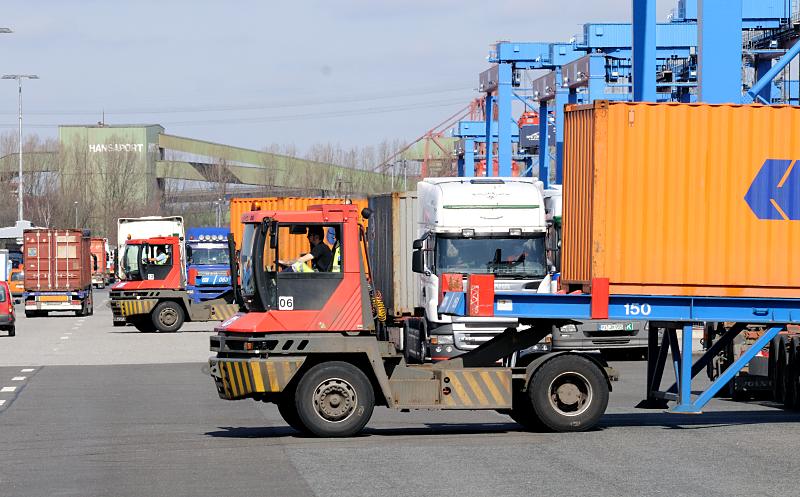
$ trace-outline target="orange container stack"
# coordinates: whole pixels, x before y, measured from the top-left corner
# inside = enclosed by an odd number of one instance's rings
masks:
[[[261,198],[233,198],[230,202],[230,229],[235,238],[237,249],[240,248],[241,238],[243,231],[243,226],[241,222],[241,217],[243,213],[251,211],[268,210],[305,211],[310,205],[331,204],[342,204],[349,201],[357,206],[359,212],[368,205],[368,200],[363,198],[355,199],[302,197],[263,197]],[[310,250],[308,239],[305,235],[291,235],[288,241],[282,240],[278,255],[280,259],[292,259]]]
[[[591,105],[569,107],[566,113],[565,134],[562,288],[589,290],[593,278],[608,278],[610,294],[800,298],[800,262],[793,250],[800,242],[800,163],[800,140],[790,138],[800,134],[800,108],[787,106],[626,103],[595,102]]]

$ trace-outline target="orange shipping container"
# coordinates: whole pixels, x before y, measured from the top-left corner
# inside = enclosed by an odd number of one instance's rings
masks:
[[[348,199],[335,198],[291,197],[266,197],[264,198],[233,198],[230,202],[230,230],[234,235],[237,249],[240,249],[243,227],[241,219],[243,213],[256,210],[270,210],[303,211],[307,210],[309,206],[323,204],[344,204]],[[291,235],[291,240],[287,243],[282,239],[278,255],[279,259],[293,259],[310,250],[309,243],[305,235]],[[369,204],[366,198],[350,199],[349,200],[358,207],[359,212]]]
[[[567,108],[565,123],[563,271],[561,283],[587,290],[592,278],[609,278],[611,294],[693,295],[704,296],[800,298],[800,262],[793,252],[800,242],[800,162],[800,141],[795,138],[800,132],[800,108],[785,106],[628,103],[598,103]]]

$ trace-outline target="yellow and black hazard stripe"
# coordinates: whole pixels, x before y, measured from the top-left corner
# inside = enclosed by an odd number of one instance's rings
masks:
[[[286,387],[305,359],[299,358],[291,359],[270,359],[262,361],[233,361],[221,360],[217,363],[222,382],[223,392],[227,399],[241,398],[253,393],[281,392]]]
[[[507,369],[487,368],[469,368],[471,369],[446,370],[442,372],[442,403],[443,407],[462,408],[510,408],[512,403],[512,390],[511,371]]]
[[[156,301],[151,299],[145,300],[130,300],[112,301],[112,310],[114,315],[129,316],[143,314],[149,314],[154,306]]]
[[[211,306],[211,320],[217,320],[224,321],[234,316],[239,310],[239,306],[236,304],[216,304]]]

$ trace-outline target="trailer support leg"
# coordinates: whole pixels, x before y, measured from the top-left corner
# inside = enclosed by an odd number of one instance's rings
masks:
[[[681,396],[680,404],[671,409],[671,412],[680,413],[700,413],[703,406],[705,406],[722,387],[732,380],[735,375],[761,350],[779,333],[782,327],[771,327],[760,337],[729,367],[692,403],[690,398]],[[683,385],[681,385],[681,394],[684,390]]]

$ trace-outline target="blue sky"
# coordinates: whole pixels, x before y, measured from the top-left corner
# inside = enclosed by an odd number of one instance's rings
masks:
[[[473,99],[478,73],[488,67],[485,58],[490,44],[497,40],[538,41],[565,41],[580,31],[582,23],[590,21],[630,21],[631,0],[503,1],[407,0],[400,2],[358,0],[273,2],[249,0],[233,1],[65,1],[6,0],[0,18],[0,27],[10,27],[16,33],[0,35],[0,73],[37,73],[42,79],[23,83],[23,107],[28,131],[55,137],[57,124],[96,123],[105,109],[107,123],[162,123],[169,133],[254,148],[274,143],[294,143],[301,151],[313,143],[329,141],[349,146],[373,144],[383,139],[412,139]],[[15,81],[0,81],[0,131],[15,130],[17,106]],[[676,2],[659,1],[658,17],[663,19]]]

